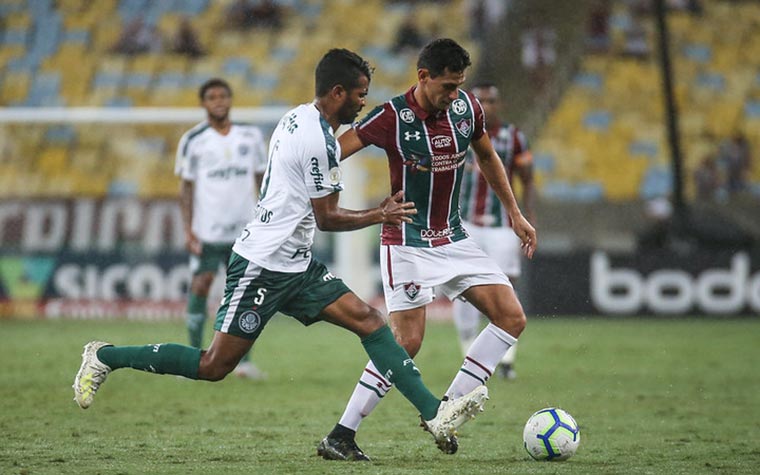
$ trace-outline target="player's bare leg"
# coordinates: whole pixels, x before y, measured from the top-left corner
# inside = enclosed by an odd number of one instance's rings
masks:
[[[502,285],[480,285],[469,288],[462,295],[491,321],[481,332],[470,347],[460,370],[454,379],[446,394],[453,399],[468,393],[474,388],[485,383],[491,376],[508,349],[516,343],[526,324],[526,317],[514,291],[510,286]]]

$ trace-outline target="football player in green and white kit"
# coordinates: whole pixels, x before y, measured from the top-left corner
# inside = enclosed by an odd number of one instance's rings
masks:
[[[214,337],[208,350],[173,344],[156,344],[140,346],[116,346],[96,340],[85,345],[82,363],[74,381],[75,400],[81,408],[89,408],[96,393],[112,370],[127,368],[211,381],[222,380],[250,349],[268,321],[279,311],[307,325],[323,320],[348,329],[357,335],[374,365],[420,412],[424,427],[440,446],[454,436],[458,427],[481,411],[487,399],[487,388],[481,385],[459,399],[440,401],[424,385],[414,362],[397,342],[381,314],[360,299],[322,264],[312,258],[311,247],[316,226],[325,231],[350,231],[376,224],[397,225],[410,222],[416,211],[413,202],[403,202],[403,193],[399,192],[387,198],[376,208],[358,211],[338,207],[339,193],[343,188],[339,166],[340,148],[332,133],[342,124],[351,123],[365,104],[371,73],[370,67],[361,57],[345,49],[332,49],[322,58],[316,69],[316,101],[293,108],[279,122],[269,143],[269,159],[256,215],[236,241],[228,268],[224,298],[217,314]]]
[[[186,239],[186,246],[190,254],[190,269],[193,275],[190,287],[186,319],[190,343],[193,347],[202,348],[208,294],[220,264],[227,265],[234,241],[248,222],[252,219],[267,159],[265,140],[259,128],[249,124],[230,121],[232,91],[227,81],[212,77],[199,88],[200,102],[208,118],[184,133],[177,148],[175,172],[181,179],[181,207]],[[234,371],[237,376],[253,379],[261,379],[265,376],[246,355]]]

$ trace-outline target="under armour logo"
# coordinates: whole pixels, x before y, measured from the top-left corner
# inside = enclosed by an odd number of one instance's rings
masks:
[[[409,140],[413,139],[416,141],[420,140],[420,131],[415,131],[414,133],[408,132],[410,131],[405,131],[404,135],[405,141],[411,141]]]

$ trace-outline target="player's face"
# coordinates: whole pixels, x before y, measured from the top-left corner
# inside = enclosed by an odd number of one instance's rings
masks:
[[[353,122],[366,104],[366,97],[368,93],[369,83],[369,79],[363,75],[359,79],[359,85],[353,89],[347,90],[344,102],[338,113],[338,118],[341,124],[349,124]]]
[[[483,110],[487,119],[497,118],[499,114],[499,109],[500,105],[498,91],[495,87],[485,87],[483,88],[473,88],[472,92],[479,101],[483,107]]]
[[[430,106],[436,110],[445,111],[458,96],[458,90],[465,81],[465,76],[464,71],[460,72],[453,72],[445,69],[443,74],[433,78],[426,69],[421,69],[418,75],[420,85],[422,92]]]
[[[210,87],[205,93],[201,104],[205,109],[209,117],[213,120],[221,121],[227,119],[231,105],[231,97],[228,90],[223,87]]]

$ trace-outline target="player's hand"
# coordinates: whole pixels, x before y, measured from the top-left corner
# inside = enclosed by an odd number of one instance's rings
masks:
[[[384,224],[399,225],[404,222],[411,223],[412,219],[410,216],[417,214],[414,202],[404,202],[403,199],[404,194],[402,189],[393,195],[385,198],[381,203],[379,207],[382,211],[382,221]]]
[[[523,252],[528,258],[532,258],[534,253],[537,248],[537,234],[535,229],[522,214],[516,219],[513,218],[513,230],[520,239]]]
[[[202,245],[199,239],[193,233],[189,233],[186,237],[186,249],[192,254],[196,255],[200,255],[202,250]]]

